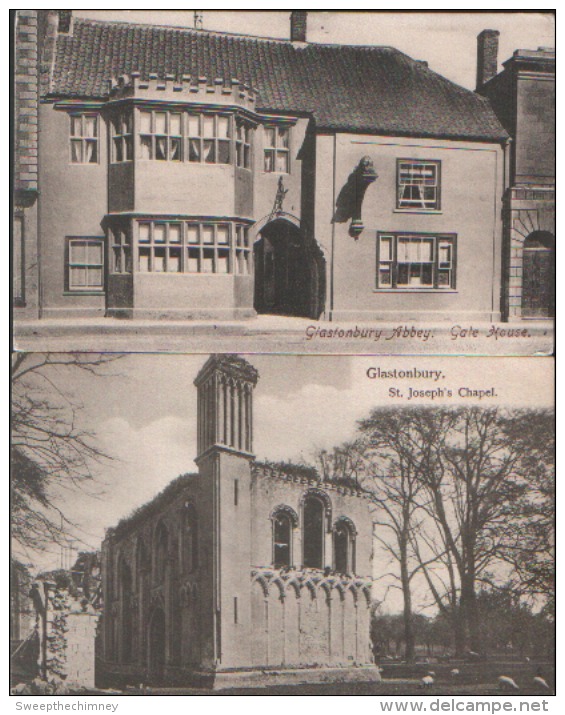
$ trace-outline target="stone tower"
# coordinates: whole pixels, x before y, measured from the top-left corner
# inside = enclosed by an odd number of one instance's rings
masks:
[[[203,648],[201,666],[204,672],[216,686],[221,671],[249,666],[252,617],[249,588],[251,569],[251,463],[253,459],[253,413],[252,396],[258,377],[257,371],[244,359],[230,355],[212,355],[194,380],[198,391],[198,454],[196,460],[200,474],[202,523],[206,525],[201,537],[208,578],[202,582],[202,602],[209,605],[202,613]]]

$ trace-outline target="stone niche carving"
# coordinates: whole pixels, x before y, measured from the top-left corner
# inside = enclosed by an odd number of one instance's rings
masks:
[[[362,204],[367,188],[379,177],[370,156],[365,156],[359,162],[348,178],[341,190],[336,201],[336,208],[333,219],[334,223],[344,223],[350,219],[349,235],[356,240],[364,229],[362,218]]]

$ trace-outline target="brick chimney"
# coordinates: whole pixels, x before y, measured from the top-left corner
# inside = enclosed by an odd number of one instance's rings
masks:
[[[290,21],[291,26],[290,35],[291,42],[306,42],[307,30],[307,11],[292,11]]]
[[[477,76],[476,89],[478,90],[493,77],[498,73],[498,54],[499,30],[484,29],[477,37]]]

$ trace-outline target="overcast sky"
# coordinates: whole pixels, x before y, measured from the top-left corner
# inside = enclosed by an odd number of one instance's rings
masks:
[[[541,46],[555,47],[554,15],[550,13],[516,12],[489,13],[485,12],[357,12],[310,11],[308,18],[308,41],[315,42],[393,46],[416,59],[427,60],[431,68],[459,84],[471,89],[475,88],[476,66],[476,37],[481,30],[488,28],[500,30],[499,65],[511,56],[515,49],[536,49]],[[281,38],[289,38],[289,11],[225,11],[203,10],[203,29]],[[77,16],[102,19],[193,27],[194,11],[102,10],[73,10]]]
[[[260,374],[254,397],[255,451],[259,459],[309,461],[317,449],[338,445],[354,435],[357,420],[366,416],[373,407],[412,404],[389,397],[390,386],[454,389],[465,386],[471,389],[487,389],[495,385],[498,397],[494,404],[522,407],[552,406],[553,400],[552,364],[544,358],[424,358],[277,356],[254,356],[248,358]],[[127,356],[109,366],[104,378],[64,370],[54,376],[54,383],[61,385],[83,407],[79,414],[79,426],[95,432],[101,449],[117,459],[98,475],[97,485],[90,492],[65,493],[58,503],[68,518],[80,525],[77,535],[81,549],[99,549],[105,528],[114,525],[134,509],[150,500],[179,474],[196,471],[193,460],[196,454],[196,389],[192,383],[207,356],[197,356],[144,354]],[[439,381],[367,379],[368,367],[379,367],[383,370],[443,370]],[[38,569],[58,568],[60,552],[55,548],[36,563]],[[425,398],[417,404],[453,404],[450,400]],[[465,404],[475,404],[477,400],[467,399]]]

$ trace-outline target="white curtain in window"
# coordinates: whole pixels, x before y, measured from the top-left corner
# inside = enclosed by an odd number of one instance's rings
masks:
[[[79,141],[71,141],[71,158],[73,163],[82,163],[82,143],[79,139]]]
[[[167,155],[167,137],[156,137],[157,144],[157,148],[156,155],[158,159],[165,159]]]

